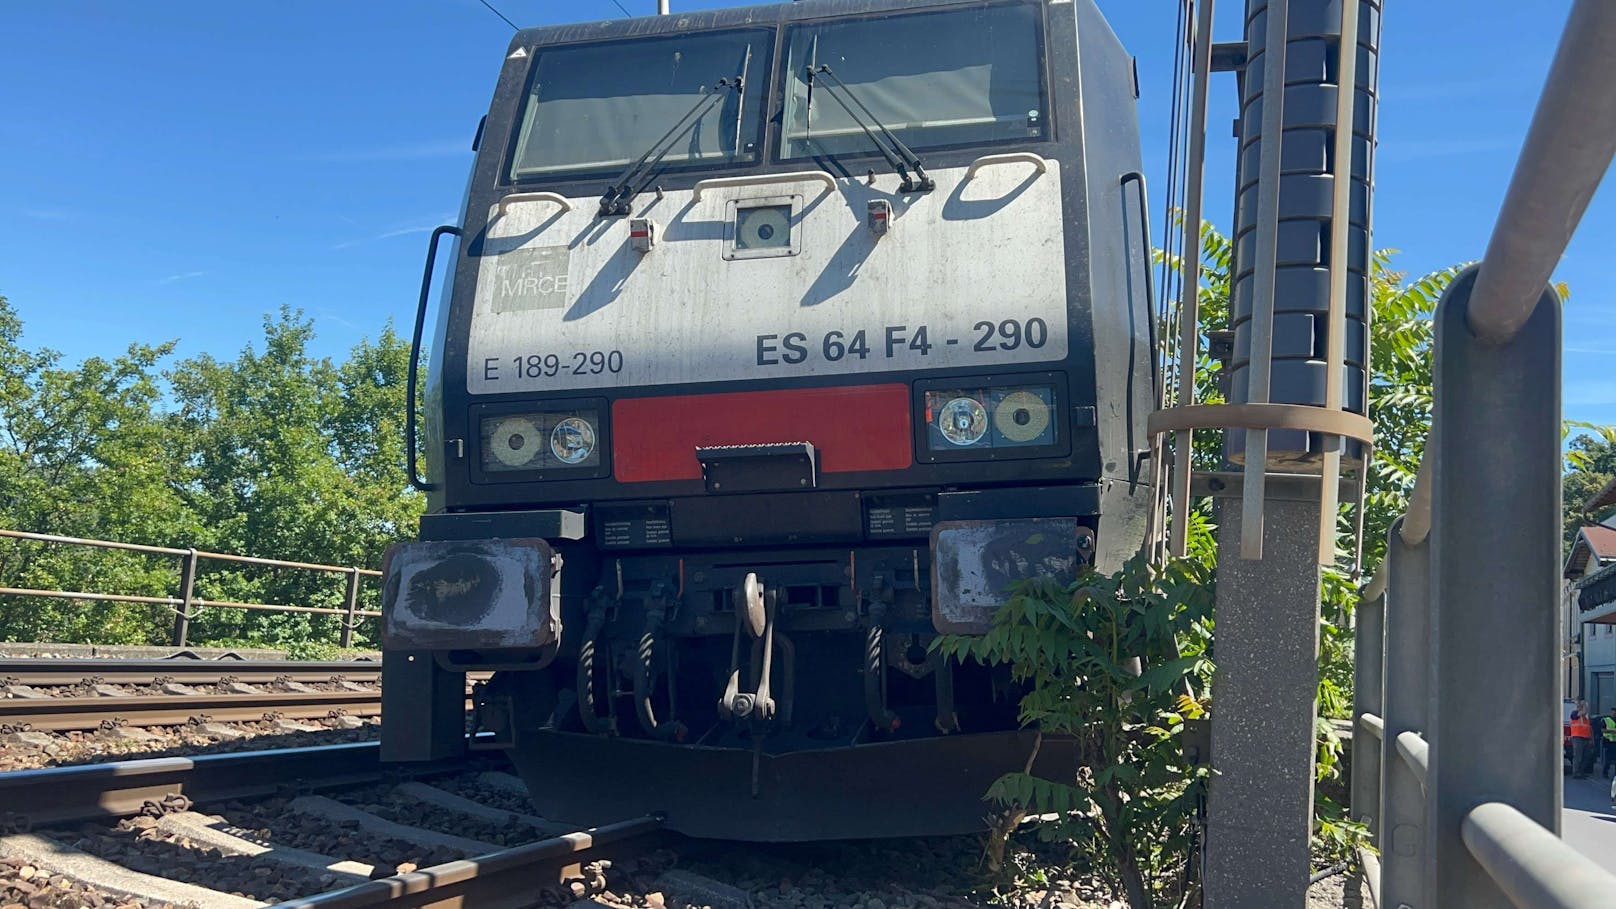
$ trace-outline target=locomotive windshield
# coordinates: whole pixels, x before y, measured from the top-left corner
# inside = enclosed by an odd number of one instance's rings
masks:
[[[793,29],[788,38],[783,158],[873,153],[875,149],[857,121],[818,84],[810,86],[808,69],[828,66],[854,97],[906,144],[916,149],[1041,138],[1047,121],[1036,7],[1016,4],[807,25]]]
[[[727,91],[725,98],[705,111],[662,159],[664,166],[730,165],[757,161],[763,118],[763,98],[772,34],[764,29],[549,48],[539,51],[533,68],[510,170],[512,179],[591,173],[619,169],[636,160],[680,122],[705,94],[721,90],[719,80],[745,79],[743,93]]]

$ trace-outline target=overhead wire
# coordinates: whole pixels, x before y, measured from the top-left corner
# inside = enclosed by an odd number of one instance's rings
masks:
[[[1179,332],[1179,302],[1184,264],[1180,260],[1184,252],[1182,231],[1174,230],[1174,213],[1182,217],[1188,163],[1187,152],[1190,84],[1192,80],[1195,0],[1178,0],[1179,13],[1174,33],[1172,82],[1168,128],[1166,188],[1163,197],[1162,240],[1158,299],[1153,315],[1158,343],[1156,406],[1163,409],[1176,403],[1178,363],[1176,345]],[[1156,555],[1163,555],[1168,507],[1168,481],[1167,440],[1164,434],[1151,440],[1153,487],[1151,525],[1148,543]],[[1185,505],[1172,503],[1177,520]],[[1189,458],[1189,452],[1173,452],[1176,458]]]
[[[496,8],[487,0],[478,0],[478,2],[503,21],[515,31],[520,31],[520,29],[515,23]]]

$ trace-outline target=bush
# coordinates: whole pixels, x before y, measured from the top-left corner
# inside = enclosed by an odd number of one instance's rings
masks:
[[[1039,578],[1020,583],[986,635],[940,637],[936,647],[957,658],[1009,665],[1013,678],[1026,688],[1019,707],[1022,723],[1040,730],[1034,755],[1047,737],[1062,736],[1076,743],[1073,765],[1054,779],[1023,772],[1006,774],[992,785],[987,797],[1003,809],[989,840],[990,859],[997,869],[1007,837],[1028,814],[1054,815],[1054,831],[1094,860],[1094,870],[1139,909],[1185,899],[1199,885],[1192,865],[1198,842],[1198,821],[1208,770],[1185,760],[1181,739],[1186,720],[1201,718],[1210,670],[1211,571],[1204,560],[1184,557],[1157,567],[1140,555],[1109,576],[1091,572],[1067,586]]]

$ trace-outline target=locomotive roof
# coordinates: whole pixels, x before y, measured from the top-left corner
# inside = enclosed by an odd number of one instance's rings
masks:
[[[932,7],[981,6],[983,0],[801,0],[796,2],[684,12],[631,18],[620,18],[523,29],[514,36],[509,49],[575,42],[643,37],[712,29],[744,27],[749,25],[768,26],[795,21]]]

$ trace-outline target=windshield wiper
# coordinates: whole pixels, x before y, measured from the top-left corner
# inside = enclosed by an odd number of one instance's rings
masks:
[[[631,213],[631,203],[638,191],[633,184],[641,175],[654,169],[681,139],[696,126],[714,104],[726,96],[728,89],[741,93],[744,80],[742,76],[718,80],[711,93],[703,95],[662,137],[657,140],[612,183],[607,188],[600,200],[600,216],[625,215]]]
[[[902,178],[901,192],[925,192],[935,188],[935,183],[926,173],[919,157],[898,138],[896,134],[876,117],[856,94],[825,64],[807,66],[809,98],[818,76],[827,77],[826,90],[855,122],[888,163]],[[847,104],[850,99],[868,119],[870,126]],[[881,139],[871,130],[871,124],[880,133]],[[912,167],[914,174],[913,178],[910,173]]]

